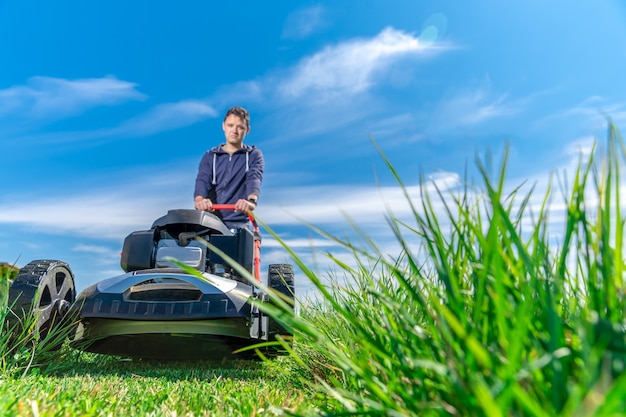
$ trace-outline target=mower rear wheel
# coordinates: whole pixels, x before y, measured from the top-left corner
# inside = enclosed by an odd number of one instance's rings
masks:
[[[284,295],[291,300],[291,308],[295,309],[295,284],[293,266],[289,264],[270,264],[268,270],[268,287],[279,293]],[[278,335],[289,335],[292,333],[289,331],[272,317],[270,319],[268,335],[268,341],[274,341],[277,334]],[[277,296],[270,294],[270,303],[274,304],[273,301]]]
[[[9,288],[8,305],[13,313],[9,315],[9,321],[17,325],[16,329],[23,330],[23,326],[28,323],[28,317],[32,314],[36,319],[34,330],[40,341],[44,339],[61,321],[67,314],[76,297],[74,277],[69,265],[64,262],[56,260],[36,260],[29,263],[20,270]]]
[[[289,264],[269,264],[268,279],[268,286],[278,292],[285,295],[293,300],[295,296],[295,288],[293,266]]]

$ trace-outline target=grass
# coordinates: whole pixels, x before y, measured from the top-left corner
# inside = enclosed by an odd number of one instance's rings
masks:
[[[59,349],[72,332],[71,326],[59,326],[41,338],[35,330],[37,317],[31,313],[23,317],[13,312],[8,302],[8,291],[12,278],[16,275],[15,270],[11,269],[0,276],[0,375],[6,377],[12,377],[26,374],[34,370],[38,372],[51,372],[63,366],[68,353],[67,349]]]
[[[398,219],[389,208],[386,220],[402,251],[394,256],[386,255],[373,240],[355,226],[358,244],[316,230],[353,253],[354,265],[348,265],[329,253],[342,275],[334,274],[336,284],[329,288],[302,261],[298,264],[321,293],[322,301],[287,320],[297,334],[296,355],[299,369],[316,378],[316,387],[333,399],[331,411],[361,415],[556,416],[607,416],[626,415],[626,356],[624,322],[624,278],[623,221],[620,181],[625,147],[617,129],[610,123],[606,151],[597,162],[595,152],[578,165],[571,188],[562,196],[566,209],[566,219],[557,244],[551,244],[549,208],[555,197],[551,188],[536,201],[532,189],[524,194],[521,187],[505,193],[506,155],[494,180],[480,160],[476,161],[484,188],[478,191],[466,186],[451,192],[435,189],[434,193],[426,193],[427,184],[422,184],[422,196],[405,195],[413,214],[411,222]],[[390,161],[387,166],[403,186]]]
[[[3,378],[0,387],[0,415],[99,416],[113,415],[140,416],[154,415],[163,416],[205,415],[234,416],[275,415],[275,410],[283,409],[296,411],[304,406],[311,407],[311,400],[305,402],[304,394],[277,378],[269,366],[257,361],[212,362],[200,363],[165,363],[130,361],[88,354],[81,354],[74,357],[72,369],[44,374],[34,372],[20,378]]]
[[[398,218],[390,207],[385,219],[401,250],[389,256],[357,225],[351,225],[358,238],[351,242],[310,227],[352,253],[352,262],[342,261],[337,254],[327,254],[336,264],[329,286],[285,245],[298,267],[317,288],[321,298],[302,304],[295,315],[285,302],[263,307],[295,332],[290,355],[261,362],[237,361],[229,363],[161,364],[104,357],[62,349],[55,354],[66,355],[52,366],[32,366],[43,362],[39,356],[24,355],[22,361],[5,362],[0,377],[0,415],[254,415],[258,414],[428,416],[626,416],[626,350],[624,320],[624,263],[621,182],[625,148],[617,129],[609,122],[607,147],[581,159],[569,187],[557,182],[541,196],[521,185],[511,191],[506,185],[507,155],[494,177],[479,158],[476,162],[482,187],[466,185],[452,191],[441,190],[423,181],[421,196],[410,195],[390,162],[380,153],[405,193],[412,215],[410,220]],[[564,207],[565,222],[555,231],[550,218],[559,203]],[[8,352],[6,339],[1,339],[0,348]]]

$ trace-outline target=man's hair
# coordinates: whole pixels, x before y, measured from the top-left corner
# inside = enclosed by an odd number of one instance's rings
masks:
[[[233,115],[237,116],[243,120],[247,128],[250,124],[250,118],[249,114],[247,110],[241,107],[236,106],[231,108],[226,112],[226,113],[224,117],[224,122],[228,117],[229,115]]]

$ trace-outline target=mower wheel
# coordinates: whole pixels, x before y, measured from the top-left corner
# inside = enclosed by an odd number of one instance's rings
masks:
[[[74,277],[67,263],[56,260],[36,260],[29,263],[21,269],[9,287],[8,305],[12,313],[8,317],[9,321],[17,331],[24,330],[23,326],[28,324],[31,313],[36,319],[34,330],[39,340],[43,340],[61,321],[67,314],[76,297]]]
[[[292,310],[295,306],[295,288],[293,266],[288,264],[270,264],[268,272],[268,287],[286,296],[293,302],[291,303]],[[268,341],[274,341],[277,334],[278,335],[290,335],[291,333],[277,321],[274,317],[270,317],[268,333]],[[273,305],[273,300],[277,296],[270,294],[269,300]],[[270,353],[277,353],[275,352],[267,352]]]
[[[269,264],[268,279],[268,286],[276,291],[285,295],[293,300],[295,296],[295,290],[293,266],[289,264]]]

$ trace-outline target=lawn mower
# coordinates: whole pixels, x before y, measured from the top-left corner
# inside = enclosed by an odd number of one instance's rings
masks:
[[[276,335],[289,335],[281,324],[264,313],[253,301],[276,303],[276,298],[293,300],[295,296],[293,267],[288,264],[269,264],[266,285],[269,291],[263,292],[249,280],[250,276],[261,283],[260,262],[260,236],[258,226],[250,213],[252,228],[229,229],[216,214],[192,209],[173,209],[154,221],[150,229],[132,232],[124,240],[120,263],[124,273],[89,286],[76,296],[74,276],[68,264],[57,260],[38,260],[30,262],[21,269],[10,285],[8,303],[18,318],[35,312],[37,319],[34,329],[42,339],[55,327],[69,320],[76,326],[69,344],[76,349],[97,353],[138,358],[191,359],[226,357],[247,346],[275,340]],[[234,210],[234,205],[214,205],[214,210]]]

